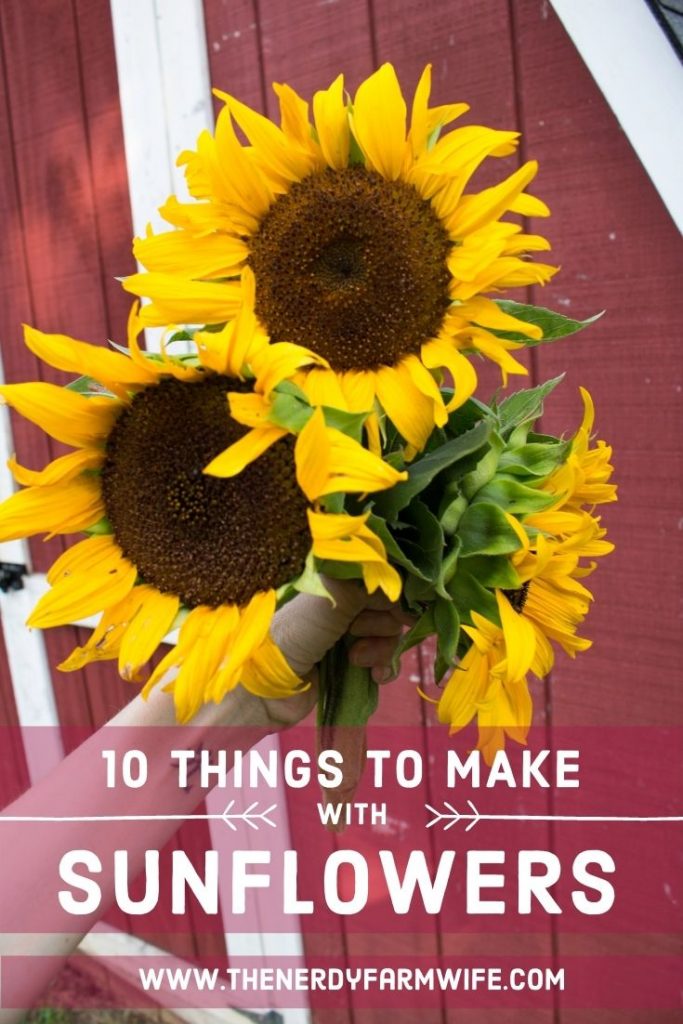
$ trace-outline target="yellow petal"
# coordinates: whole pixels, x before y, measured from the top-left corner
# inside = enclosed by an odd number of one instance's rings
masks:
[[[215,95],[224,100],[232,115],[253,146],[264,166],[280,177],[292,182],[301,180],[311,169],[311,155],[298,146],[292,144],[280,129],[270,120],[229,95],[214,89]]]
[[[535,653],[535,634],[532,624],[526,619],[515,611],[507,598],[502,591],[496,590],[496,597],[504,636],[507,655],[507,677],[509,681],[520,681],[530,669]]]
[[[374,374],[362,371],[349,371],[338,377],[345,402],[344,408],[351,412],[358,413],[364,412],[371,413],[374,407],[376,389]]]
[[[446,405],[446,410],[450,412],[464,404],[475,392],[477,385],[477,377],[476,372],[470,361],[458,351],[452,343],[446,340],[435,339],[422,346],[421,356],[425,366],[430,368],[445,367],[451,375],[453,382],[454,392],[452,397]]]
[[[430,372],[422,362],[415,355],[410,355],[403,360],[403,364],[409,372],[413,383],[418,390],[433,403],[432,413],[433,421],[436,426],[443,426],[449,417],[439,388]]]
[[[84,396],[53,384],[38,382],[0,386],[0,396],[21,415],[37,425],[53,438],[73,447],[91,448],[106,438],[122,408],[121,403],[115,399]]]
[[[134,239],[133,252],[138,261],[150,272],[177,273],[189,278],[216,278],[232,276],[241,268],[248,256],[248,246],[242,239],[222,233],[193,238],[186,232],[170,231],[156,234],[148,233],[146,237]]]
[[[264,699],[282,699],[310,688],[310,683],[305,683],[294,673],[280,650],[269,636],[252,654],[241,670],[240,682],[247,690]]]
[[[399,599],[402,588],[401,576],[395,568],[386,562],[366,562],[362,567],[363,578],[367,592],[371,594],[378,589],[382,590],[390,601],[395,602]]]
[[[28,349],[50,366],[74,374],[92,377],[108,388],[112,385],[144,385],[153,381],[154,377],[123,354],[101,346],[97,346],[59,334],[46,334],[24,324],[24,339]]]
[[[274,425],[261,428],[254,428],[223,452],[214,458],[204,471],[208,475],[225,478],[235,476],[256,459],[273,444],[288,432]]]
[[[223,193],[229,202],[241,207],[250,214],[258,218],[264,214],[272,202],[274,195],[272,184],[268,182],[253,158],[253,153],[241,145],[236,136],[229,107],[227,105],[220,112],[216,122],[215,143],[208,134],[202,141],[202,149],[215,180],[219,181]]]
[[[311,405],[320,405],[347,411],[347,403],[341,384],[340,379],[334,371],[321,368],[316,368],[300,373],[293,379],[302,388]]]
[[[216,674],[234,636],[237,620],[237,609],[233,606],[222,606],[215,609],[204,607],[195,608],[184,622],[177,650],[172,653],[171,664],[180,664],[180,670],[168,688],[172,691],[178,721],[182,723],[189,721],[197,712],[203,703],[210,699],[210,689]],[[152,680],[144,687],[147,692]]]
[[[213,680],[209,691],[211,699],[217,702],[221,700],[227,692],[239,683],[241,674],[245,664],[253,653],[264,641],[269,632],[276,605],[276,596],[273,590],[255,593],[245,608],[240,611],[240,620],[223,664]]]
[[[122,283],[125,290],[133,294],[151,299],[150,304],[141,306],[140,316],[143,326],[166,326],[170,323],[184,322],[195,323],[222,323],[233,318],[238,311],[241,299],[241,289],[238,281],[222,282],[195,281],[175,275],[156,273],[137,273],[125,278]]]
[[[326,360],[307,348],[293,343],[285,342],[280,342],[265,346],[256,353],[250,364],[256,379],[256,386],[259,391],[267,395],[284,380],[292,379],[300,368],[306,366],[319,366],[327,368],[329,365]]]
[[[99,478],[78,477],[74,479],[45,486],[29,487],[14,494],[0,505],[0,541],[8,541],[43,533],[50,535],[77,532],[89,528],[99,521],[105,513]]]
[[[125,680],[135,680],[141,667],[150,659],[171,628],[180,608],[180,600],[178,596],[159,592],[153,587],[144,585],[135,587],[133,593],[138,603],[137,607],[132,613],[120,645],[119,662],[119,672]]]
[[[476,709],[488,683],[488,658],[473,645],[466,653],[447,681],[437,708],[438,717],[440,721],[451,726],[453,732],[463,728],[470,722],[476,713]]]
[[[406,155],[406,106],[395,71],[391,64],[386,63],[359,86],[355,96],[352,119],[353,133],[370,167],[389,180],[395,180],[399,178],[403,169]]]
[[[68,569],[63,556],[55,563],[49,577],[52,583],[52,589],[42,597],[28,620],[28,626],[42,628],[69,623],[99,612],[122,600],[136,583],[137,570],[123,555],[114,540],[109,537],[94,537],[81,542],[70,553],[73,557]],[[61,572],[55,573],[56,566],[61,563]]]
[[[420,392],[413,382],[410,372],[402,363],[395,367],[381,367],[376,373],[376,387],[379,400],[385,411],[405,440],[417,451],[421,451],[434,428],[434,403]]]
[[[299,434],[294,451],[298,484],[311,502],[327,495],[340,492],[373,492],[385,489],[406,478],[408,473],[400,473],[365,449],[357,442],[340,431],[326,426],[322,410],[317,408]]]
[[[288,84],[273,83],[273,89],[279,100],[281,119],[281,128],[284,134],[306,149],[313,149],[314,145],[308,113],[308,103],[301,97]]]
[[[497,303],[485,297],[479,296],[467,301],[456,309],[458,313],[483,327],[498,330],[521,333],[533,339],[540,340],[543,335],[542,329],[537,325],[523,321],[503,311]]]
[[[313,99],[313,107],[316,129],[321,149],[328,166],[338,170],[345,168],[348,163],[350,143],[349,117],[344,98],[344,77],[340,74],[328,89],[316,92]]]
[[[464,197],[456,213],[449,224],[449,230],[454,237],[463,237],[488,222],[497,220],[510,206],[537,173],[538,165],[536,161],[528,161],[504,181],[475,195]]]
[[[7,464],[17,482],[25,486],[46,486],[70,481],[86,470],[97,469],[101,467],[104,457],[104,452],[100,449],[79,449],[53,461],[41,471],[34,471],[20,465],[14,456],[10,457]]]
[[[142,597],[138,592],[144,589],[141,587],[133,587],[129,594],[121,601],[107,609],[102,615],[99,622],[84,645],[76,648],[58,667],[60,671],[76,671],[93,662],[114,659],[118,656],[123,637],[132,617],[138,610]]]
[[[508,209],[512,212],[527,217],[546,217],[550,215],[550,211],[547,205],[541,200],[526,193],[521,193],[509,203]]]

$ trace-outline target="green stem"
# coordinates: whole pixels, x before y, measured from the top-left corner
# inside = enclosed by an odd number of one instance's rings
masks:
[[[322,728],[334,726],[364,726],[377,708],[378,700],[378,686],[372,678],[370,669],[353,666],[348,659],[348,644],[345,638],[341,638],[325,656],[320,664],[319,671],[319,681],[318,726]]]

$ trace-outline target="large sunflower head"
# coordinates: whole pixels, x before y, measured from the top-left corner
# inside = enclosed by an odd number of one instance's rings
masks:
[[[540,329],[504,313],[487,295],[505,288],[546,282],[555,268],[524,259],[526,253],[550,247],[542,236],[523,234],[520,224],[504,219],[507,214],[546,216],[546,205],[524,192],[538,170],[530,160],[492,188],[467,192],[470,178],[485,159],[514,153],[518,133],[470,125],[439,134],[468,108],[466,103],[429,107],[430,67],[425,68],[414,95],[410,117],[393,66],[385,64],[359,87],[352,101],[345,93],[342,75],[313,97],[311,122],[308,104],[287,86],[275,86],[281,109],[280,127],[225,93],[216,93],[225,102],[213,135],[203,132],[194,151],[181,154],[193,203],[169,199],[161,211],[174,230],[136,240],[135,253],[148,272],[127,278],[125,288],[153,300],[142,312],[147,324],[177,322],[219,324],[233,319],[244,302],[239,271],[247,264],[255,276],[255,311],[267,339],[307,347],[318,359],[300,371],[299,383],[324,404],[354,408],[359,390],[385,411],[411,449],[421,450],[435,425],[444,425],[448,411],[467,400],[476,386],[476,374],[464,353],[477,352],[499,363],[503,374],[526,372],[510,353],[521,344],[501,337],[506,331],[540,339]],[[444,368],[451,372],[456,388],[447,405],[433,379]],[[234,125],[244,133],[250,145],[240,143]]]
[[[173,690],[179,720],[188,720],[205,700],[218,700],[239,682],[262,696],[285,696],[303,687],[268,634],[277,605],[316,576],[316,563],[354,563],[370,591],[380,587],[395,600],[401,588],[399,575],[388,565],[383,545],[369,528],[361,507],[354,516],[343,512],[344,496],[386,488],[403,477],[338,429],[328,427],[321,409],[309,409],[297,432],[281,429],[262,456],[237,477],[219,477],[205,473],[208,464],[247,435],[247,428],[229,415],[227,392],[247,398],[253,387],[241,368],[265,342],[246,310],[216,344],[205,337],[193,358],[150,357],[138,350],[139,317],[131,316],[128,353],[110,351],[62,336],[26,329],[26,342],[32,351],[56,369],[88,375],[67,388],[41,382],[2,386],[0,396],[20,413],[75,450],[36,472],[11,461],[16,480],[25,487],[0,505],[0,541],[38,534],[88,534],[60,556],[47,575],[50,588],[32,613],[28,625],[44,628],[103,613],[91,638],[59,667],[71,671],[93,660],[117,658],[123,678],[135,679],[170,630],[179,625],[178,639],[146,682],[149,689],[174,668]]]

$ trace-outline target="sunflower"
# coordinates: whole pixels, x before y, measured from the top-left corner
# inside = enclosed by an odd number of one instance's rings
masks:
[[[421,450],[434,427],[444,425],[449,411],[466,401],[476,388],[476,372],[464,353],[479,353],[499,364],[503,374],[527,372],[511,353],[522,344],[498,336],[509,331],[539,340],[542,330],[506,314],[487,294],[507,288],[547,282],[556,268],[524,258],[527,253],[550,248],[544,237],[523,233],[519,224],[502,219],[507,213],[545,217],[548,207],[525,191],[538,169],[534,160],[525,163],[494,187],[465,193],[472,175],[487,157],[503,157],[515,152],[519,133],[476,126],[458,127],[439,138],[440,132],[469,108],[464,103],[429,107],[431,69],[427,65],[417,85],[410,118],[393,66],[385,64],[359,86],[352,103],[345,94],[342,75],[313,97],[313,124],[307,103],[286,85],[274,85],[282,111],[280,127],[227,94],[215,92],[224,102],[214,134],[202,132],[195,150],[180,155],[194,202],[182,203],[172,196],[160,211],[174,230],[137,238],[133,251],[147,271],[127,278],[123,287],[152,301],[141,312],[145,323],[225,324],[238,314],[244,299],[240,273],[247,264],[255,275],[255,310],[264,334],[270,341],[307,347],[318,357],[298,371],[297,382],[320,404],[355,411],[383,409],[404,439],[409,453]],[[455,392],[445,401],[434,379],[445,369],[453,376]],[[246,135],[249,145],[239,142],[234,124]]]
[[[500,623],[494,623],[475,611],[471,614],[473,625],[461,627],[473,643],[448,679],[438,704],[438,717],[456,733],[476,716],[479,728],[479,747],[489,764],[496,751],[504,748],[505,736],[524,744],[531,721],[532,705],[526,677],[529,671],[541,679],[549,673],[554,663],[553,641],[572,656],[591,647],[590,641],[575,634],[590,609],[592,595],[578,579],[580,557],[567,541],[549,540],[539,533],[532,550],[526,532],[516,523],[519,534],[524,537],[523,546],[512,558],[521,585],[513,590],[496,590],[495,595]]]
[[[117,658],[122,677],[134,681],[171,628],[180,625],[177,642],[146,681],[145,693],[174,668],[177,673],[171,685],[179,720],[188,721],[205,700],[219,700],[239,682],[261,696],[287,696],[303,687],[268,634],[277,603],[310,573],[315,559],[357,563],[370,592],[380,587],[395,600],[402,586],[397,572],[387,564],[384,547],[367,525],[367,516],[325,512],[325,495],[380,490],[404,478],[338,430],[329,430],[319,408],[296,435],[284,432],[238,479],[220,479],[203,472],[208,463],[247,431],[228,415],[227,391],[248,395],[252,385],[242,374],[242,365],[265,343],[246,307],[217,345],[204,340],[194,359],[146,356],[136,341],[142,325],[135,307],[129,322],[129,352],[108,350],[61,335],[46,335],[27,326],[24,337],[30,350],[54,368],[87,375],[69,389],[42,382],[1,386],[0,395],[12,408],[74,450],[37,472],[10,461],[16,480],[25,487],[0,505],[0,541],[38,534],[89,533],[59,556],[47,575],[50,590],[40,599],[27,624],[44,629],[102,612],[101,620],[88,641],[59,666],[68,672],[96,660]]]
[[[577,634],[589,611],[594,596],[581,581],[597,567],[594,559],[615,550],[599,520],[586,507],[616,501],[616,485],[612,484],[611,448],[601,441],[591,448],[594,408],[590,394],[583,388],[584,418],[570,445],[566,459],[539,487],[556,497],[548,509],[525,516],[523,525],[512,515],[505,516],[519,537],[520,547],[510,558],[520,584],[512,590],[495,590],[499,623],[492,622],[475,611],[471,614],[473,626],[462,626],[472,644],[447,682],[438,705],[438,716],[456,732],[477,716],[480,748],[489,764],[508,738],[524,743],[531,720],[532,705],[527,684],[528,671],[542,679],[554,667],[554,643],[572,658],[591,647],[591,641]]]
[[[541,675],[543,667],[537,655],[531,626],[517,614],[504,594],[499,591],[497,597],[500,625],[491,622],[475,611],[471,612],[473,625],[462,627],[472,644],[450,677],[438,702],[438,718],[449,725],[451,734],[457,733],[476,717],[478,724],[478,749],[482,751],[485,761],[490,765],[496,752],[504,747],[506,737],[524,744],[532,719],[532,704],[527,679],[529,669]]]

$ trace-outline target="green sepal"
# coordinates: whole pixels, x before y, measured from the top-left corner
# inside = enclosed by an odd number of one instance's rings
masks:
[[[310,405],[301,401],[298,397],[288,394],[274,391],[267,420],[275,425],[292,433],[298,434],[303,428],[311,417],[314,411]]]
[[[360,147],[353,134],[351,132],[350,137],[349,166],[354,166],[356,165],[365,166],[365,157]]]
[[[82,376],[64,385],[65,389],[77,393],[86,397],[108,397],[115,398],[116,396],[93,378],[88,376]]]
[[[491,556],[475,555],[467,558],[465,562],[459,562],[460,566],[484,587],[514,590],[521,586],[521,581],[508,556],[502,555]]]
[[[499,299],[495,301],[502,311],[526,323],[532,324],[540,327],[543,332],[541,339],[532,339],[518,332],[510,332],[487,328],[489,332],[500,338],[522,343],[528,347],[532,347],[564,338],[577,333],[599,320],[604,314],[604,310],[584,320],[576,320],[559,313],[543,307],[519,303],[512,300]]]
[[[521,424],[535,421],[542,415],[544,399],[564,380],[564,374],[561,375],[533,388],[515,392],[503,401],[497,409],[501,431],[504,437],[509,437],[513,430]]]
[[[439,473],[451,467],[460,460],[481,449],[487,444],[491,429],[488,423],[482,421],[459,437],[447,442],[436,449],[415,460],[408,469],[409,476],[407,480],[378,495],[375,501],[375,508],[386,520],[395,521],[399,512],[405,508],[415,496],[421,493],[434,479]]]
[[[113,531],[110,522],[106,516],[103,517],[90,527],[86,528],[83,532],[91,536],[109,535],[113,534]]]
[[[325,511],[330,514],[342,514],[345,510],[345,502],[347,495],[343,492],[338,492],[327,495],[321,500]]]
[[[330,407],[324,406],[322,408],[326,426],[332,428],[337,429],[360,443],[362,439],[362,434],[363,426],[369,415],[369,412],[352,413]]]
[[[521,548],[521,541],[500,507],[492,503],[482,501],[468,507],[461,520],[458,529],[458,535],[461,541],[461,559],[475,554],[494,555],[511,553]]]
[[[526,485],[510,477],[498,474],[491,481],[478,491],[473,500],[473,505],[483,501],[491,502],[509,513],[524,515],[544,510],[555,501],[555,496]]]
[[[332,596],[324,585],[321,575],[312,552],[308,553],[304,569],[300,576],[291,585],[296,591],[326,598],[334,605],[334,601]]]

